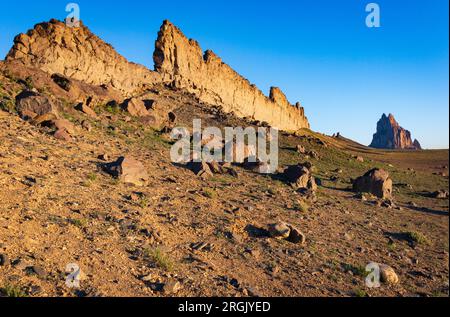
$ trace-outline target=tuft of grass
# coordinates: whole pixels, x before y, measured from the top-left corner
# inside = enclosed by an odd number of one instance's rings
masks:
[[[148,207],[149,206],[149,202],[147,198],[144,195],[140,200],[139,204],[142,209],[144,209]]]
[[[210,189],[207,189],[207,188],[203,190],[203,195],[208,198],[211,199],[215,198],[217,194],[214,190]]]
[[[93,173],[89,173],[87,177],[89,181],[94,182],[97,180],[97,174]]]
[[[301,200],[299,200],[295,203],[294,207],[296,210],[302,213],[308,213],[309,209],[309,205],[305,201]]]
[[[87,226],[87,221],[83,219],[69,219],[69,223],[81,229],[82,229]]]
[[[111,114],[116,115],[120,113],[121,111],[121,110],[120,106],[116,103],[108,103],[104,108],[106,112],[110,113]]]
[[[174,263],[170,258],[162,249],[158,248],[153,248],[155,249],[146,249],[144,252],[145,256],[149,258],[152,262],[162,269],[166,270],[166,271],[170,272],[174,271],[175,267]]]
[[[367,293],[363,290],[359,289],[355,289],[357,290],[353,290],[355,291],[353,292],[355,297],[361,297],[359,298],[367,297]]]
[[[0,110],[2,110],[9,113],[14,114],[16,113],[15,104],[8,96],[0,96]]]
[[[410,241],[414,243],[421,244],[428,244],[428,239],[422,233],[413,231],[408,232],[404,233],[405,238]]]
[[[350,271],[356,276],[367,277],[370,272],[367,272],[364,266],[357,266],[345,263],[341,265],[342,266],[345,272]]]
[[[31,76],[30,76],[26,78],[25,78],[24,82],[23,82],[25,86],[28,90],[32,90],[34,87],[33,81]]]
[[[22,298],[27,296],[20,286],[16,285],[8,284],[6,286],[0,289],[0,292],[3,296],[11,298]]]

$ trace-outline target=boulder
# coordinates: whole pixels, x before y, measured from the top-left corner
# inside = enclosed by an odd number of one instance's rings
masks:
[[[108,173],[115,177],[119,178],[122,182],[139,186],[144,186],[147,182],[149,180],[149,176],[143,164],[134,158],[128,156],[124,157],[121,157],[115,162],[106,165],[105,168]]]
[[[396,273],[393,268],[387,265],[383,264],[381,264],[380,266],[379,264],[380,272],[380,278],[381,282],[392,285],[398,284],[399,280],[399,279]]]
[[[449,197],[449,192],[445,190],[440,190],[435,192],[431,195],[433,198],[440,199],[448,199]]]
[[[210,166],[205,162],[196,162],[192,161],[187,164],[187,168],[194,172],[196,175],[200,177],[205,179],[213,176],[213,172],[211,170]]]
[[[77,110],[81,112],[82,112],[88,116],[92,118],[97,119],[98,117],[96,113],[92,108],[87,105],[83,103],[79,103],[75,108]]]
[[[138,117],[146,117],[150,115],[145,105],[144,101],[136,98],[132,98],[127,100],[126,100],[124,104],[124,108],[131,116]]]
[[[388,172],[382,169],[375,168],[369,171],[362,176],[356,179],[353,183],[353,190],[356,192],[366,193],[370,193],[380,198],[384,199],[388,199],[392,198],[392,180],[389,176]]]
[[[57,130],[66,130],[69,134],[73,136],[76,135],[76,128],[74,124],[73,124],[69,121],[65,119],[60,119],[52,121],[53,125],[55,126]]]
[[[285,169],[283,176],[286,180],[297,188],[300,189],[315,191],[317,190],[317,185],[315,179],[312,174],[310,168],[304,164],[300,164],[296,165],[290,166]]]
[[[291,232],[291,230],[287,223],[281,222],[277,222],[279,223],[274,223],[269,225],[268,227],[268,231],[271,237],[277,239],[286,239],[290,236]]]
[[[293,226],[288,224],[288,226],[290,229],[290,234],[286,240],[292,243],[297,244],[304,245],[306,242],[306,238],[305,236],[300,230]]]
[[[298,153],[302,154],[306,154],[306,149],[305,147],[301,145],[297,145],[296,149]]]
[[[26,90],[22,92],[16,96],[16,109],[21,116],[25,119],[31,118],[32,119],[38,116],[45,115],[43,114],[51,113],[58,117],[58,113],[56,107],[50,99],[36,92]]]
[[[51,77],[54,82],[61,88],[66,91],[69,92],[72,86],[72,84],[71,80],[63,75],[56,73],[51,76]]]
[[[69,133],[64,129],[60,129],[55,132],[54,137],[59,140],[66,141],[70,141],[72,139]]]

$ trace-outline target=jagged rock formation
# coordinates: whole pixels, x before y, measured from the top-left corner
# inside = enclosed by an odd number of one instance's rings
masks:
[[[407,149],[420,150],[421,146],[418,140],[412,141],[410,131],[406,130],[399,125],[392,114],[388,114],[390,115],[383,114],[380,120],[377,125],[377,131],[375,135],[374,133],[372,144],[371,142],[370,147],[382,149]]]
[[[106,43],[96,36],[85,26],[81,23],[79,28],[69,27],[56,19],[49,22],[37,24],[33,29],[24,34],[19,34],[14,40],[14,45],[6,57],[6,61],[17,61],[27,66],[33,66],[51,74],[57,73],[94,85],[104,85],[113,87],[126,95],[130,95],[154,84],[161,81],[159,74],[149,70],[143,66],[128,62],[125,58],[116,52],[112,46]]]
[[[211,51],[203,52],[199,44],[195,40],[190,40],[176,27],[172,23],[165,21],[162,26],[157,39],[154,56],[155,70],[161,73],[164,81],[172,83],[175,87],[185,89],[195,94],[204,102],[222,105],[225,112],[232,112],[241,117],[250,117],[256,120],[265,122],[282,130],[297,130],[301,128],[309,128],[310,126],[302,108],[299,103],[294,106],[289,103],[286,97],[280,89],[272,87],[269,99],[255,86],[236,72]]]
[[[109,45],[96,36],[85,26],[81,23],[79,28],[68,27],[62,22],[53,19],[49,22],[37,24],[33,29],[16,37],[12,48],[6,57],[6,61],[37,68],[53,76],[65,90],[71,89],[59,80],[65,76],[88,84],[120,91],[126,98],[138,96],[158,83],[170,84],[194,94],[203,102],[222,106],[225,112],[231,112],[240,117],[266,123],[281,130],[295,131],[301,128],[311,128],[300,103],[292,106],[279,88],[272,87],[267,98],[261,91],[227,65],[211,51],[203,53],[198,43],[187,39],[180,30],[168,21],[164,21],[155,45],[154,59],[156,72],[142,66],[129,62]]]

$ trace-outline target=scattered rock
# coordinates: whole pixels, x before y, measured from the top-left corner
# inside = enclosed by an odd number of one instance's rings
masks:
[[[290,237],[291,229],[286,223],[280,222],[272,224],[271,223],[268,227],[268,231],[271,237],[277,239],[286,239]]]
[[[52,113],[58,117],[58,113],[56,107],[50,99],[36,92],[26,90],[22,92],[16,96],[16,109],[23,119],[34,119],[35,117],[43,115],[48,113]]]
[[[211,170],[210,166],[205,162],[198,162],[192,161],[187,164],[187,168],[194,172],[196,175],[204,179],[208,178],[213,176],[213,172]]]
[[[182,284],[178,281],[172,280],[164,284],[163,291],[164,293],[168,295],[178,293],[182,288]]]
[[[64,129],[60,129],[55,132],[54,137],[59,140],[66,141],[70,141],[72,139],[69,133]]]
[[[292,243],[297,244],[304,245],[306,242],[306,236],[299,230],[297,228],[293,226],[288,224],[288,226],[290,230],[290,234],[286,240]]]
[[[72,86],[72,83],[70,79],[60,74],[56,73],[51,76],[51,77],[54,82],[61,88],[66,91],[69,92]]]
[[[360,156],[357,156],[355,157],[356,161],[363,163],[365,162],[364,158]]]
[[[79,103],[75,108],[77,110],[83,113],[92,118],[97,119],[98,117],[96,113],[92,108],[88,106],[83,103]]]
[[[110,174],[115,177],[119,178],[122,182],[139,186],[144,186],[147,182],[149,180],[149,176],[143,164],[137,160],[131,157],[121,157],[115,162],[105,165],[105,170]]]
[[[306,154],[306,149],[305,147],[301,145],[297,145],[297,148],[296,149],[298,153],[302,154]]]
[[[383,199],[387,199],[392,198],[392,181],[389,176],[389,173],[381,169],[376,168],[369,171],[364,175],[356,179],[353,183],[353,190],[356,192],[365,192],[370,193],[378,197]]]
[[[132,98],[130,99],[125,101],[124,105],[124,109],[132,116],[137,117],[147,117],[150,115],[145,105],[144,101],[136,98]]]
[[[399,280],[399,279],[396,273],[393,268],[387,265],[382,264],[378,267],[380,267],[380,276],[381,282],[392,285],[398,284]]]
[[[434,198],[439,199],[449,199],[449,192],[445,190],[440,190],[435,192],[430,195]]]
[[[317,190],[317,185],[315,179],[312,175],[310,169],[307,165],[303,164],[300,164],[287,167],[284,172],[284,178],[289,182],[299,189],[303,189],[315,191]]]
[[[9,257],[5,254],[0,254],[0,266],[8,266],[10,263]]]

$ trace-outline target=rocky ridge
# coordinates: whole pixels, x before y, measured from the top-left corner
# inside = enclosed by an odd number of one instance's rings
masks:
[[[227,65],[211,51],[203,52],[196,41],[187,39],[179,29],[167,20],[163,23],[155,45],[154,59],[156,71],[152,71],[143,66],[132,63],[116,52],[113,47],[96,36],[82,22],[78,28],[67,27],[63,22],[53,19],[49,22],[37,24],[33,29],[16,37],[12,48],[6,58],[6,62],[16,62],[28,67],[35,67],[52,75],[58,74],[93,85],[114,89],[121,92],[125,98],[137,97],[154,86],[162,83],[186,90],[195,95],[203,102],[222,106],[225,112],[232,112],[240,117],[266,123],[281,130],[289,130],[293,131],[303,128],[311,128],[300,103],[292,106],[279,88],[272,87],[268,97]]]

